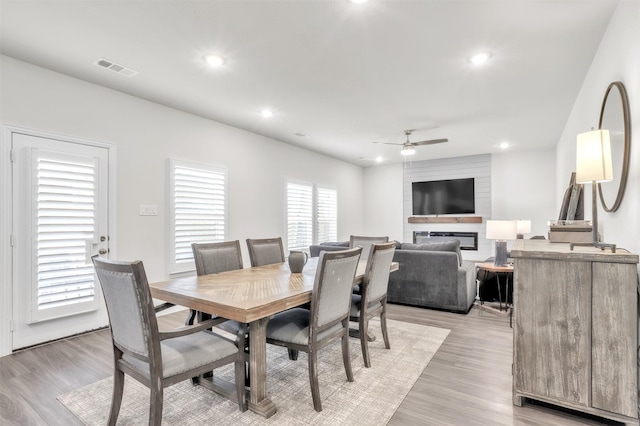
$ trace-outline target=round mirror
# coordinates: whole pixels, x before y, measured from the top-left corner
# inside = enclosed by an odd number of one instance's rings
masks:
[[[605,212],[615,212],[619,207],[624,195],[628,173],[630,157],[630,144],[631,136],[629,110],[627,94],[623,83],[618,81],[610,84],[607,89],[602,104],[599,122],[599,129],[609,129],[613,170],[613,180],[602,184],[598,184],[599,195]]]

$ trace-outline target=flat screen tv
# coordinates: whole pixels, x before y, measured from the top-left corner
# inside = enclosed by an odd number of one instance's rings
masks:
[[[475,185],[474,178],[418,182],[412,182],[412,193],[413,215],[467,214],[468,213],[475,213]]]

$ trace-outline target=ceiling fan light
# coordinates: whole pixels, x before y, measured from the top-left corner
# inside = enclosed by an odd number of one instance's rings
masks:
[[[414,155],[415,153],[415,149],[411,147],[403,147],[400,152],[401,155],[406,156]]]

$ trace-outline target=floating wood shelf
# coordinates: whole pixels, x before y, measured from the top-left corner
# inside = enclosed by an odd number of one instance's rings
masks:
[[[408,223],[482,223],[482,216],[445,216],[441,217],[408,217]]]

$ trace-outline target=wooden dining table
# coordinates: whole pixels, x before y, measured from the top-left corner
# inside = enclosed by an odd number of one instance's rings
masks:
[[[150,284],[152,297],[192,309],[249,324],[249,371],[250,383],[248,403],[249,409],[267,418],[276,413],[277,409],[275,405],[267,396],[266,381],[266,327],[270,317],[277,313],[302,305],[310,301],[319,257],[309,258],[302,273],[291,273],[287,262],[199,276],[188,276]],[[354,285],[361,284],[365,273],[366,261],[360,261],[355,276]],[[394,262],[391,267],[392,272],[398,269],[398,263]]]

